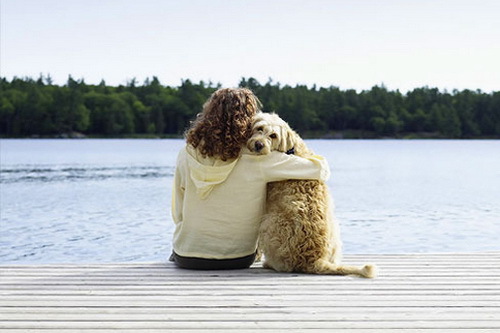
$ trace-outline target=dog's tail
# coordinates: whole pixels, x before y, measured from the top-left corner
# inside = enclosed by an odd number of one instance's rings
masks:
[[[375,265],[367,264],[360,268],[360,267],[341,265],[336,265],[332,263],[325,260],[317,262],[314,273],[319,274],[342,275],[355,275],[366,278],[372,278],[376,277],[377,273],[377,268]]]

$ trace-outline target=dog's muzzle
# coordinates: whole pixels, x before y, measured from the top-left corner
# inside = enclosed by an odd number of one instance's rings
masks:
[[[256,152],[260,152],[264,147],[264,144],[262,142],[258,141],[256,141],[254,145],[255,149]]]

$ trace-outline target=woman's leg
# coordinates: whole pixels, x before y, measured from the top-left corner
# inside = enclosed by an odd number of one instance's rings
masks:
[[[171,258],[175,263],[178,267],[186,269],[201,270],[213,270],[236,269],[244,269],[250,267],[253,263],[255,259],[256,255],[254,254],[247,256],[238,258],[230,259],[207,259],[201,258],[187,257],[181,256],[173,252]]]

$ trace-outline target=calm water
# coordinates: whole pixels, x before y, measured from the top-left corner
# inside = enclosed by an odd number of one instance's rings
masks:
[[[158,261],[165,261],[170,252],[173,224],[170,215],[171,186],[177,150],[184,144],[181,140],[1,140],[0,213],[0,264],[15,263]],[[345,253],[467,252],[500,250],[500,141],[333,141],[316,140],[308,142],[316,152],[326,156],[333,171],[329,185],[336,203],[336,216],[340,220]]]

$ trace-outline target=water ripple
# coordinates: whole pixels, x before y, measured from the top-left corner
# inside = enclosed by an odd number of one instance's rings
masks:
[[[170,166],[81,166],[76,167],[66,166],[33,166],[20,165],[16,166],[11,166],[3,167],[0,173],[0,183],[12,183],[39,182],[45,183],[50,182],[82,181],[95,180],[120,179],[131,179],[138,178],[142,179],[153,178],[163,178],[172,177],[174,173],[174,168]]]

